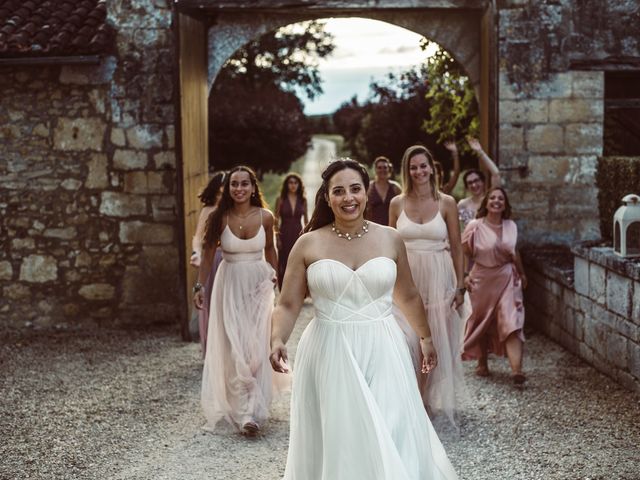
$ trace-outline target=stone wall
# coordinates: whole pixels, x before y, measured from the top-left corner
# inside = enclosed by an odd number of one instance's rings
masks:
[[[3,67],[0,71],[0,214],[2,245],[0,249],[0,313],[3,325],[24,326],[79,325],[175,322],[181,306],[176,195],[174,76],[175,55],[171,30],[171,9],[164,1],[109,2],[109,22],[116,26],[117,36],[114,54],[104,57],[98,66],[25,66]]]
[[[554,255],[543,251],[527,251],[524,256],[530,282],[525,294],[527,320],[570,351],[631,390],[640,392],[640,262],[625,261],[614,255],[611,248],[588,248],[579,246]],[[561,263],[574,256],[573,265],[563,267]]]
[[[577,240],[599,238],[595,176],[597,157],[602,154],[604,110],[604,69],[627,68],[631,62],[640,62],[640,10],[636,1],[602,2],[595,0],[564,0],[552,1],[506,0],[499,3],[499,165],[507,170],[507,186],[512,194],[511,201],[516,207],[522,240],[528,243],[552,243],[567,244]],[[519,175],[519,166],[527,168],[524,176]]]

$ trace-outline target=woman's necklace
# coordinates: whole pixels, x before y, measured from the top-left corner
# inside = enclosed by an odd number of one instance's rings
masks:
[[[340,238],[345,238],[349,241],[355,238],[360,238],[365,235],[368,231],[369,224],[367,220],[364,220],[361,230],[362,231],[351,234],[347,232],[343,232],[336,227],[335,222],[332,225],[332,231]]]
[[[253,212],[250,210],[246,215],[242,216],[238,214],[232,210],[230,210],[231,214],[235,216],[235,217],[239,219],[243,222],[250,216]],[[243,223],[239,223],[238,226],[239,230],[241,230],[242,231],[244,227]]]

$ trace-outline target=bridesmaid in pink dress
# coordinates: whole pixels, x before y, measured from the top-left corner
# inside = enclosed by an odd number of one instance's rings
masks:
[[[512,381],[518,385],[524,383],[526,378],[522,371],[524,311],[522,290],[526,287],[527,281],[519,255],[516,249],[517,237],[517,227],[514,221],[510,220],[511,208],[505,190],[499,187],[491,189],[485,196],[477,213],[477,218],[471,221],[464,230],[462,237],[463,248],[467,261],[473,260],[473,267],[465,280],[465,284],[470,294],[472,309],[472,314],[467,323],[464,341],[463,359],[479,359],[475,374],[482,376],[489,376],[487,357],[489,352],[502,356],[507,356],[512,370]]]

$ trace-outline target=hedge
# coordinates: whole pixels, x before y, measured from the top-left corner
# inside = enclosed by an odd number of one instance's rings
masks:
[[[596,178],[596,183],[599,190],[598,197],[601,237],[606,240],[612,241],[613,235],[613,216],[615,212],[622,204],[622,198],[631,193],[640,194],[640,157],[599,157]]]

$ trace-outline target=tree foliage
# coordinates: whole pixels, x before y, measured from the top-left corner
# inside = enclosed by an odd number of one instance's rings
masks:
[[[479,133],[479,124],[478,107],[473,87],[466,73],[460,64],[453,59],[449,53],[439,47],[433,55],[429,57],[421,69],[424,76],[424,80],[427,87],[426,98],[429,105],[427,117],[424,122],[423,127],[427,133],[436,135],[438,143],[450,139],[464,138],[467,134],[476,137]],[[421,45],[423,51],[427,49],[431,42],[424,40]]]
[[[345,142],[352,155],[360,161],[370,163],[377,155],[386,155],[398,167],[404,150],[410,145],[419,143],[429,147],[448,170],[450,166],[450,155],[442,145],[445,140],[452,139],[461,140],[466,134],[477,135],[479,124],[474,91],[461,66],[446,52],[440,49],[423,64],[400,74],[389,74],[384,82],[373,82],[370,86],[370,97],[360,105],[355,97],[341,106],[334,114],[333,121],[338,132],[345,137]],[[462,163],[470,163],[472,156],[462,156]],[[459,146],[464,153],[466,142],[458,142]],[[429,43],[423,43],[424,49]]]
[[[255,168],[258,173],[269,171],[283,172],[288,170],[291,163],[304,154],[311,139],[311,129],[303,112],[303,106],[297,95],[298,91],[312,99],[322,92],[317,60],[333,52],[333,37],[324,30],[324,23],[313,21],[289,26],[264,35],[240,48],[226,63],[216,79],[209,97],[210,139],[210,164],[219,169],[229,168],[238,164],[245,164]]]

